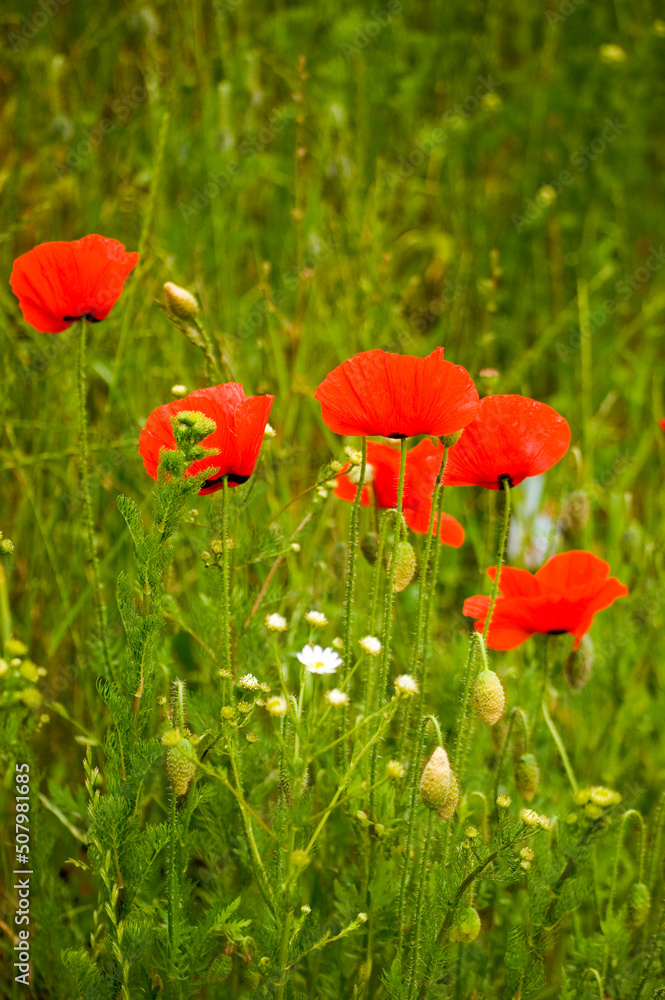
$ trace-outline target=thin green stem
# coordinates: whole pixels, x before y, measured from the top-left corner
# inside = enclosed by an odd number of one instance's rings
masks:
[[[427,825],[420,866],[414,935],[413,940],[413,955],[408,994],[408,1000],[412,1000],[417,980],[419,957],[420,953],[422,913],[427,879],[427,864],[429,855],[433,810],[429,809],[428,814]]]
[[[422,718],[420,724],[417,738],[414,744],[414,754],[409,769],[409,778],[411,785],[411,794],[405,846],[405,857],[401,875],[398,914],[398,932],[399,936],[398,949],[398,955],[401,955],[403,943],[403,932],[405,908],[406,890],[409,872],[411,867],[410,860],[420,773],[420,766],[422,758],[427,724],[427,718]]]
[[[168,885],[168,932],[172,964],[175,957],[178,941],[177,929],[179,910],[179,881],[178,862],[179,851],[178,847],[177,810],[176,794],[172,789],[171,796],[170,821],[169,832],[169,862]]]
[[[422,677],[424,663],[423,646],[423,635],[427,619],[426,610],[431,598],[434,581],[430,577],[430,555],[435,525],[438,533],[440,529],[439,494],[440,488],[442,496],[444,491],[441,485],[447,459],[448,448],[444,445],[442,458],[434,488],[424,554],[423,569],[420,582],[416,634],[414,642],[411,671],[412,675],[416,676],[421,686],[421,698],[418,710],[422,711],[422,703],[424,695]]]
[[[86,320],[81,318],[78,365],[78,399],[80,444],[81,488],[84,504],[88,551],[92,568],[98,630],[107,674],[111,676],[111,660],[108,646],[106,613],[96,553],[94,518],[89,486],[88,453],[88,433],[86,399]]]
[[[623,815],[620,822],[615,853],[609,894],[606,912],[605,923],[609,930],[617,884],[620,858],[627,821],[634,818],[638,820],[640,827],[640,882],[642,878],[645,838],[645,825],[643,817],[637,810],[629,809]],[[606,942],[603,949],[601,983],[604,984],[609,960],[609,942]]]
[[[511,713],[507,730],[496,772],[493,793],[494,812],[498,814],[497,800],[498,796],[498,791],[503,765],[506,757],[512,734],[513,725],[516,718],[519,717],[523,725],[525,753],[528,747],[528,729],[525,715],[522,709],[515,707]]]
[[[578,787],[568,756],[562,740],[550,716],[545,702],[543,702],[541,708],[545,721],[556,744],[572,789],[573,793],[577,793]]]
[[[508,533],[511,505],[511,488],[507,479],[502,480],[505,496],[504,515],[499,544],[497,565],[496,568],[496,575],[493,583],[487,617],[485,623],[483,630],[483,640],[486,641],[488,634],[495,605],[499,590],[501,570],[503,562],[505,547]]]
[[[223,594],[222,599],[222,640],[224,668],[232,674],[230,618],[229,556],[228,551],[228,519],[229,493],[228,476],[223,476],[221,529]],[[232,682],[228,680],[229,687]]]
[[[361,502],[365,479],[367,459],[367,441],[364,436],[361,440],[361,460],[358,485],[353,505],[351,519],[349,551],[345,606],[344,643],[344,654],[343,673],[347,672],[351,659],[352,629],[357,545]]]

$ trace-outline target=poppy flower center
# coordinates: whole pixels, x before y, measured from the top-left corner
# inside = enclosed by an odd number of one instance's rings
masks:
[[[504,484],[507,483],[510,489],[514,489],[514,484],[511,475],[507,473],[498,475],[498,484],[499,490],[504,491],[505,487]]]
[[[386,436],[389,437],[387,438],[398,440],[402,440],[407,438],[407,434],[397,433],[392,433]]]
[[[86,319],[90,323],[96,323],[102,321],[95,317],[93,313],[90,312],[84,315],[74,316],[63,316],[63,322],[73,322],[82,319]]]
[[[548,630],[546,634],[549,635],[556,636],[565,634],[569,630],[565,629],[551,629],[553,630]]]
[[[207,479],[204,483],[202,488],[206,489],[222,485],[225,477],[228,481],[237,485],[243,484],[248,481],[250,477],[230,473],[225,476],[221,476],[211,479]]]

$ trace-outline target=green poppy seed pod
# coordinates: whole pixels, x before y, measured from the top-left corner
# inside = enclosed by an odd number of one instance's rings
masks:
[[[368,532],[361,540],[360,546],[363,556],[370,565],[374,565],[376,562],[378,554],[378,535],[374,532]]]
[[[455,774],[451,770],[451,776],[449,792],[444,803],[437,811],[439,818],[445,821],[451,819],[455,812],[459,804],[461,792],[458,780]]]
[[[452,773],[446,751],[441,747],[437,747],[423,769],[420,780],[420,793],[423,804],[429,809],[439,809],[444,805],[449,793]]]
[[[166,760],[167,773],[175,794],[178,796],[186,794],[191,780],[196,772],[198,759],[190,741],[184,737],[178,744],[167,751]]]
[[[514,773],[515,786],[519,795],[524,801],[531,802],[535,796],[540,783],[540,770],[535,756],[531,753],[527,753],[522,755],[515,764]]]
[[[215,960],[211,966],[207,975],[207,983],[212,985],[221,983],[227,979],[232,969],[232,960],[231,956],[224,954]]]
[[[475,941],[479,934],[481,927],[481,923],[479,915],[477,911],[474,907],[470,906],[461,908],[458,918],[451,930],[450,935],[450,941],[453,943],[469,943]]]
[[[505,706],[505,693],[497,674],[485,668],[478,676],[475,682],[473,694],[474,707],[479,718],[490,725],[494,725],[502,717]]]
[[[627,913],[630,924],[635,928],[643,926],[649,914],[651,902],[649,890],[645,883],[639,882],[634,884],[629,894],[627,904]]]
[[[166,282],[163,286],[163,290],[169,312],[175,317],[181,320],[192,322],[199,314],[199,306],[197,301],[193,295],[181,287],[172,282]]]
[[[450,434],[441,436],[439,440],[443,446],[449,448],[454,446],[459,440],[463,431],[461,430]]]
[[[564,509],[564,518],[566,527],[571,531],[576,532],[582,531],[588,523],[590,515],[590,505],[589,498],[586,492],[582,491],[577,491],[570,494]]]
[[[588,681],[592,670],[594,659],[594,652],[592,639],[585,635],[580,646],[577,650],[572,650],[564,664],[564,676],[567,683],[572,690],[580,690]]]
[[[404,541],[400,541],[397,546],[395,552],[395,566],[393,584],[393,592],[401,592],[410,584],[414,577],[417,565],[416,554],[414,549],[409,542]]]

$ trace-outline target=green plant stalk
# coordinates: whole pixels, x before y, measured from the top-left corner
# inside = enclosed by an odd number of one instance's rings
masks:
[[[222,640],[224,668],[232,673],[230,621],[230,592],[229,569],[228,540],[228,514],[229,496],[228,476],[223,477],[222,501],[221,530],[222,540],[222,579],[223,583],[222,606]],[[232,690],[232,680],[226,680],[225,689]]]
[[[440,530],[440,521],[441,513],[439,507],[442,502],[444,490],[441,485],[447,459],[448,448],[444,445],[442,459],[434,488],[424,554],[423,569],[420,582],[416,634],[414,642],[411,670],[411,674],[417,678],[421,689],[419,705],[419,712],[422,712],[424,697],[423,683],[424,663],[424,633],[428,619],[427,610],[431,599],[434,582],[430,574],[430,557],[435,525],[437,530],[437,543]]]
[[[410,766],[409,775],[411,783],[411,794],[405,846],[405,857],[401,875],[398,914],[398,955],[401,956],[403,944],[403,932],[405,909],[406,890],[409,872],[411,867],[410,861],[420,773],[420,767],[424,746],[427,723],[427,718],[421,718],[418,735],[414,745],[414,755]]]
[[[524,733],[525,753],[528,748],[528,730],[525,715],[521,708],[515,707],[512,711],[510,716],[509,723],[496,772],[493,793],[493,802],[495,815],[498,815],[497,799],[498,797],[498,789],[502,771],[511,737],[515,718],[519,716],[522,723]]]
[[[178,870],[179,862],[178,857],[179,853],[177,840],[178,836],[177,823],[177,807],[175,791],[171,790],[171,800],[169,834],[169,862],[168,885],[168,930],[172,967],[174,962],[178,945],[178,921],[180,901],[179,896],[179,874]]]
[[[360,511],[367,461],[367,438],[361,437],[361,463],[359,473],[359,481],[352,509],[350,532],[349,553],[345,604],[343,677],[348,670],[351,659],[352,632],[353,614],[353,603],[355,584],[356,564]]]
[[[81,488],[83,496],[88,552],[92,568],[98,629],[107,676],[112,676],[111,659],[108,646],[106,613],[95,547],[95,537],[94,518],[89,486],[88,461],[88,434],[86,404],[86,321],[83,317],[81,324],[78,364],[78,399],[80,446]]]
[[[645,833],[645,824],[641,813],[633,809],[629,809],[623,815],[621,819],[618,833],[610,886],[610,891],[607,904],[605,923],[609,925],[612,915],[617,883],[620,857],[626,825],[629,819],[636,818],[640,826],[640,855],[639,868],[640,872],[638,881],[642,881],[643,876],[645,845],[646,838]],[[609,958],[609,943],[604,943],[601,976],[601,986],[605,983]]]
[[[412,1000],[417,978],[420,949],[421,928],[423,903],[427,878],[427,864],[429,855],[433,810],[428,808],[428,817],[419,873],[415,925],[413,943],[413,955],[408,992],[408,1000]]]
[[[499,589],[501,572],[508,533],[511,505],[511,488],[508,482],[504,479],[503,484],[505,495],[504,515],[499,543],[498,556],[495,579],[493,583],[487,617],[485,623],[482,634],[484,642],[486,642]]]
[[[545,702],[543,702],[541,708],[545,721],[556,744],[572,789],[574,794],[578,792],[578,786],[563,742],[550,716]]]
[[[382,569],[383,563],[383,555],[390,516],[390,512],[385,512],[382,517],[379,529],[379,533],[376,562],[374,569],[369,621],[369,634],[373,635],[376,627],[377,619],[378,601],[380,589],[380,584],[383,577]]]

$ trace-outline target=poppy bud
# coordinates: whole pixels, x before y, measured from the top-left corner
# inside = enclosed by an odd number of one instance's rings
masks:
[[[436,811],[440,819],[445,820],[452,818],[459,804],[460,798],[460,788],[458,780],[455,774],[451,770],[451,779],[449,792],[443,805]]]
[[[475,680],[473,696],[474,706],[478,717],[490,725],[494,725],[503,715],[505,704],[505,693],[498,677],[494,672],[484,668]]]
[[[576,691],[581,689],[587,682],[590,676],[594,659],[593,643],[590,637],[585,635],[578,649],[571,651],[564,665],[564,677],[569,687]]]
[[[515,764],[514,773],[515,786],[518,793],[523,800],[527,802],[532,802],[540,783],[540,770],[535,756],[530,753],[522,755]]]
[[[583,530],[588,523],[590,515],[590,502],[587,493],[583,491],[575,491],[569,496],[564,509],[564,515],[565,525],[567,529],[573,532],[579,532]]]
[[[481,927],[481,923],[479,915],[477,911],[474,907],[470,906],[461,908],[458,918],[451,930],[450,935],[450,939],[451,943],[469,943],[474,941],[478,937]]]
[[[437,747],[423,769],[420,780],[420,793],[423,804],[429,809],[439,809],[445,804],[450,790],[451,774],[450,764],[445,750],[441,747]]]
[[[630,924],[635,928],[642,927],[648,916],[651,902],[649,890],[645,883],[639,882],[634,884],[629,894],[627,904],[627,913]]]
[[[378,553],[378,535],[374,532],[369,532],[361,538],[360,548],[366,560],[370,565],[375,565]]]
[[[192,322],[198,316],[199,310],[199,306],[197,301],[193,295],[181,287],[172,282],[165,282],[163,289],[169,311],[173,316],[181,320]]]
[[[415,551],[409,542],[404,541],[400,541],[396,547],[394,558],[395,558],[395,566],[393,584],[393,592],[401,592],[410,584],[414,577],[417,565]]]
[[[440,441],[443,446],[449,448],[455,445],[460,438],[462,433],[462,429],[458,431],[450,434],[444,435],[440,437]]]
[[[197,769],[197,756],[189,740],[185,738],[180,741],[178,745],[168,750],[166,758],[166,765],[167,773],[175,794],[179,796],[186,794],[189,784]]]
[[[207,983],[211,985],[221,983],[227,979],[232,969],[232,960],[229,955],[225,954],[215,960],[209,970],[207,976]]]

